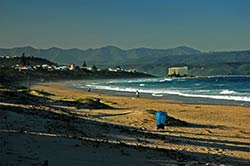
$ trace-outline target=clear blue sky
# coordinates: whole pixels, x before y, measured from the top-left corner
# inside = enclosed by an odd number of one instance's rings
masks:
[[[108,45],[113,45],[125,49],[141,47],[160,48],[170,48],[184,45],[200,49],[204,51],[225,50],[237,50],[250,49],[250,0],[0,0],[0,48],[9,48],[19,46],[25,46],[29,45],[38,48],[58,47],[65,48],[79,48],[83,49],[100,47]]]

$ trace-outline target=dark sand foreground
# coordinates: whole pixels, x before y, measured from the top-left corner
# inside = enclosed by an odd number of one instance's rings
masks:
[[[124,97],[114,96],[89,92],[82,92],[75,89],[66,88],[63,84],[54,83],[33,86],[33,90],[42,90],[48,94],[37,92],[39,91],[32,91],[32,102],[25,102],[25,96],[11,96],[1,95],[0,108],[0,138],[1,142],[0,160],[2,165],[250,165],[250,109],[246,107],[234,106],[182,104],[175,101],[148,99],[144,98]],[[162,111],[166,111],[171,118],[167,119],[171,122],[164,130],[156,130],[154,110]],[[82,103],[93,98],[100,98],[101,102],[111,107],[86,108]],[[77,100],[80,104],[74,106]]]

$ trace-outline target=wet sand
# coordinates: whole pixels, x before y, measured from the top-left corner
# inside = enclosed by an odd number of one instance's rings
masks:
[[[163,99],[167,100],[176,101],[179,103],[190,104],[199,104],[220,105],[237,106],[241,106],[250,107],[250,102],[246,101],[227,100],[223,99],[201,98],[203,97],[188,97],[172,94],[161,94],[159,95],[150,93],[146,93],[140,92],[140,96],[144,98],[155,99]],[[103,82],[103,80],[90,80],[86,81],[65,81],[59,82],[63,84],[68,88],[75,89],[85,92],[87,91],[89,87],[85,85],[92,84],[93,82],[97,82],[99,81]],[[103,89],[92,89],[91,88],[92,92],[105,94],[110,95],[121,96],[128,97],[135,96],[135,92],[118,91]],[[110,80],[106,81],[109,82]]]
[[[100,98],[101,103],[109,105],[113,109],[91,109],[60,106],[52,107],[40,105],[32,105],[1,102],[1,146],[3,147],[0,161],[10,164],[30,165],[34,164],[65,165],[139,165],[244,165],[250,165],[250,109],[247,107],[219,105],[191,104],[184,104],[179,101],[161,99],[139,98],[124,96],[117,96],[92,92],[86,92],[66,87],[61,83],[50,83],[48,84],[33,85],[32,89],[42,90],[54,95],[46,96],[53,100],[76,100],[90,98]],[[166,126],[164,130],[156,130],[155,117],[151,110],[166,111],[168,115],[186,123],[184,125],[178,123]]]

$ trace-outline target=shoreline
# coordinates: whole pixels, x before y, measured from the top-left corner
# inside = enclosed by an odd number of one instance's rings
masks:
[[[204,98],[200,97],[187,97],[178,95],[170,94],[165,94],[161,96],[155,96],[151,93],[148,93],[140,92],[140,96],[141,98],[154,99],[158,100],[156,99],[171,101],[175,103],[190,104],[195,104],[214,105],[218,105],[237,106],[248,107],[250,106],[250,102],[244,101],[240,101],[221,99]],[[92,82],[94,80],[87,80],[81,81],[83,80],[78,80],[76,81],[65,81],[53,82],[55,83],[59,83],[64,85],[68,88],[76,89],[83,92],[87,92],[88,88],[84,83]],[[128,97],[136,97],[135,92],[117,91],[113,90],[99,89],[94,89],[94,88],[90,91],[103,94],[119,96]],[[72,84],[77,83],[77,82],[81,82],[83,87],[79,88]]]

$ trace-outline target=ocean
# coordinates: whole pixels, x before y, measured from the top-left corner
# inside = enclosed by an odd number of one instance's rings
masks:
[[[130,92],[135,93],[136,89],[141,93],[147,94],[157,98],[168,98],[172,96],[182,97],[184,100],[189,98],[193,101],[209,101],[210,104],[213,101],[221,101],[230,103],[231,102],[235,102],[241,105],[250,105],[250,76],[229,76],[225,77],[219,76],[212,76],[214,77],[200,78],[161,78],[139,79],[127,79],[107,80],[103,80],[84,82],[79,82],[74,84],[74,87],[79,88],[84,88],[88,87],[92,89],[96,89],[113,91],[120,92]]]

